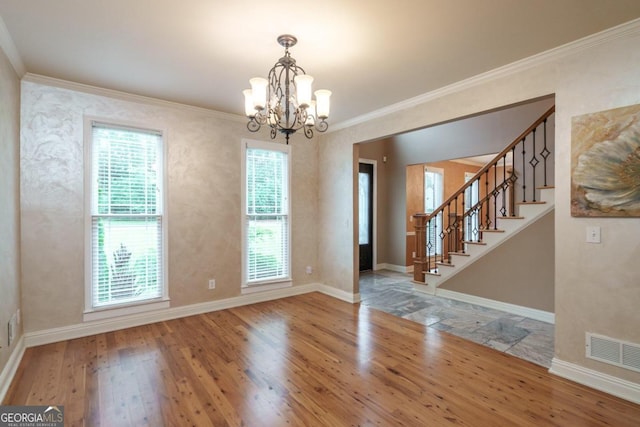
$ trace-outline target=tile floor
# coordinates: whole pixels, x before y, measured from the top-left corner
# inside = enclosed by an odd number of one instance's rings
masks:
[[[360,273],[360,295],[362,304],[453,334],[513,355],[545,367],[549,368],[554,351],[554,325],[536,320],[492,309],[414,291],[410,276],[386,270],[372,272]]]

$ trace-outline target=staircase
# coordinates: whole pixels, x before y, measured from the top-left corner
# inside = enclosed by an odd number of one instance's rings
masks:
[[[413,215],[416,234],[416,255],[414,259],[414,288],[419,291],[435,295],[439,286],[549,212],[554,209],[554,189],[552,181],[553,166],[550,158],[552,154],[548,135],[554,131],[547,125],[556,108],[552,107],[440,206],[431,213],[420,213]]]

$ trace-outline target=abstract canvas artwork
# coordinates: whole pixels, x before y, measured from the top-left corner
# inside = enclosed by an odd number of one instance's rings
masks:
[[[571,192],[571,215],[577,217],[640,217],[640,104],[585,115],[577,116],[572,119],[572,148],[571,169],[572,173]]]

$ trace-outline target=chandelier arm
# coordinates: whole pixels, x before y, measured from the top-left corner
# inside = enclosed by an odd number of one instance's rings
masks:
[[[319,132],[325,132],[328,128],[328,124],[325,119],[320,119],[320,121],[318,122],[316,122],[315,127]]]
[[[260,123],[255,118],[251,118],[247,125],[248,130],[252,132],[257,132],[261,127]]]
[[[313,138],[314,132],[313,133],[313,128],[310,126],[305,126],[304,128],[304,132],[305,136],[309,139]]]

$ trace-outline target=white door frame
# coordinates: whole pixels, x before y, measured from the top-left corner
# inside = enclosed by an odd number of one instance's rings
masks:
[[[373,165],[373,194],[372,198],[373,208],[373,216],[372,255],[372,267],[373,271],[377,270],[377,208],[378,202],[377,193],[378,189],[377,176],[377,160],[359,158],[358,161],[360,163],[369,164]],[[358,203],[358,210],[360,209],[360,205]],[[358,216],[359,218],[359,211]]]

